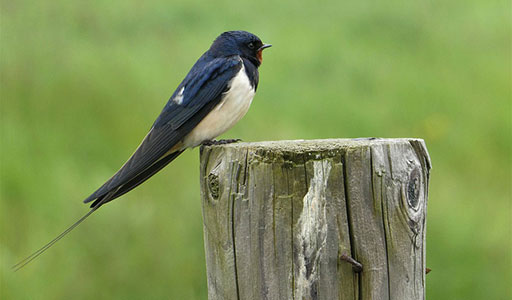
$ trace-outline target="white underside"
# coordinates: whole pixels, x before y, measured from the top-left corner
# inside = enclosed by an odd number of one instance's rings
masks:
[[[184,148],[195,147],[205,141],[214,139],[234,126],[247,112],[254,96],[255,92],[245,71],[244,65],[238,73],[230,82],[228,91],[224,93],[223,98],[219,104],[184,138],[183,143]]]

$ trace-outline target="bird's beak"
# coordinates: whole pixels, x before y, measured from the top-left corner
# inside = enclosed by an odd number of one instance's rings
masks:
[[[264,50],[262,49],[268,48],[272,46],[271,44],[264,44],[257,50],[259,51]]]
[[[260,62],[261,64],[262,62],[262,51],[266,48],[268,48],[272,46],[271,44],[263,44],[257,51],[257,57]]]

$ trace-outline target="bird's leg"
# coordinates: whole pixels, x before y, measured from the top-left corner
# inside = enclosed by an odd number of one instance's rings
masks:
[[[342,254],[339,258],[351,264],[354,272],[359,273],[363,271],[363,267],[362,264],[357,261],[350,256],[349,256],[346,254]]]
[[[239,142],[242,140],[240,139],[224,139],[220,140],[208,140],[203,142],[202,145],[208,146],[217,145],[222,145]]]

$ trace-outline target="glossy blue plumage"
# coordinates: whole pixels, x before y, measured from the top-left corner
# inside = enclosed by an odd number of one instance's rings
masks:
[[[261,63],[261,51],[271,45],[265,45],[253,34],[242,31],[232,31],[221,34],[213,43],[209,50],[201,56],[173,94],[154,123],[151,129],[135,152],[121,168],[97,190],[83,201],[87,203],[93,201],[90,211],[62,233],[44,246],[14,266],[18,270],[32,261],[52,246],[83,221],[97,209],[104,204],[128,192],[142,183],[164,167],[183,152],[186,148],[197,145],[197,137],[201,143],[203,137],[214,138],[209,136],[215,135],[229,127],[245,113],[249,106],[258,84],[258,68]],[[194,141],[187,146],[183,141],[192,136]],[[213,130],[210,125],[218,122],[223,123]],[[222,120],[231,116],[232,111],[234,116],[229,120]],[[231,83],[235,86],[231,92]]]
[[[263,46],[259,38],[252,34],[242,31],[235,31],[222,33],[213,43],[209,50],[202,55],[192,68],[173,94],[154,123],[150,131],[135,152],[117,173],[83,202],[94,201],[91,207],[96,207],[112,200],[132,189],[153,175],[176,157],[176,152],[185,150],[176,147],[212,109],[218,105],[226,91],[231,80],[243,67],[254,89],[257,88],[259,76],[257,68],[261,63],[256,54],[259,49],[250,49],[247,45],[252,43],[259,48]],[[179,95],[180,101],[175,100]]]

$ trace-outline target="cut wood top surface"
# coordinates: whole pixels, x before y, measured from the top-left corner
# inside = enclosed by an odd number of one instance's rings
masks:
[[[266,141],[256,142],[237,142],[228,144],[220,145],[202,146],[205,147],[218,147],[241,148],[247,148],[284,150],[303,150],[307,151],[316,150],[326,150],[351,147],[357,147],[367,145],[376,145],[409,142],[414,141],[424,143],[423,139],[415,138],[355,138],[351,139],[347,138],[341,139],[324,139],[302,140],[304,139],[292,140]]]
[[[389,145],[409,143],[420,153],[425,157],[428,170],[432,168],[431,161],[424,140],[419,138],[376,138],[371,137],[367,138],[344,138],[322,139],[305,140],[301,139],[295,140],[264,141],[258,142],[238,142],[220,145],[215,145],[201,146],[201,150],[206,147],[217,148],[221,147],[233,149],[271,150],[273,152],[313,152],[318,151],[323,152],[331,150],[350,149],[354,149],[367,146]]]

